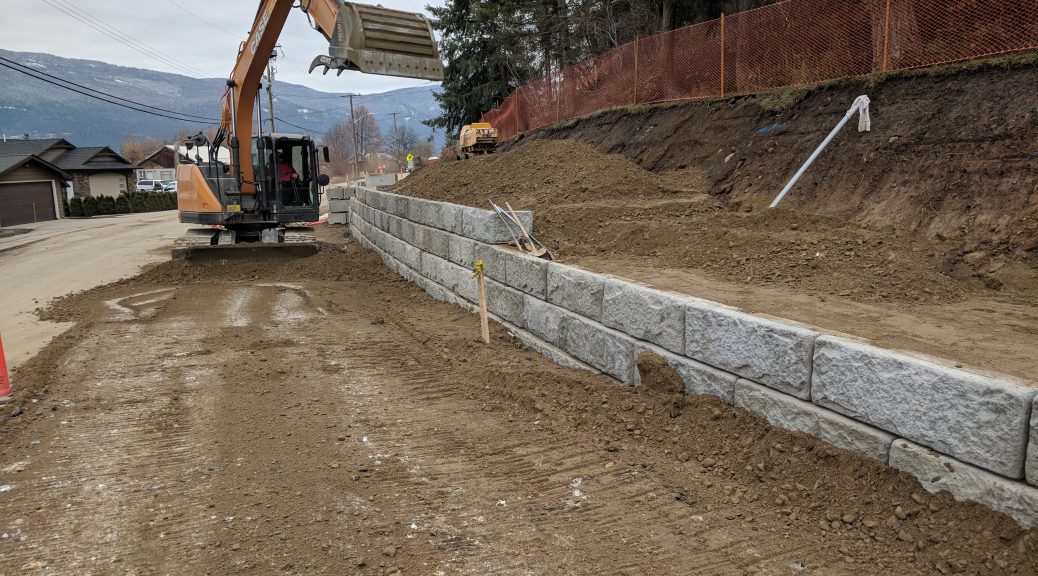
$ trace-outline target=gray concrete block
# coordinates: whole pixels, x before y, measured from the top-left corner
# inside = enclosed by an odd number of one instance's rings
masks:
[[[606,278],[604,284],[604,290],[602,300],[602,323],[636,338],[656,344],[666,349],[680,354],[684,352],[685,316],[684,305],[688,303],[687,298],[616,279]]]
[[[740,378],[735,387],[735,404],[760,415],[776,426],[808,434],[840,448],[859,453],[886,463],[891,443],[896,439],[894,435],[791,396]]]
[[[737,376],[712,367],[653,345],[640,343],[639,355],[644,349],[658,354],[673,368],[677,371],[684,384],[684,392],[688,395],[709,395],[718,397],[733,404]]]
[[[397,175],[394,173],[390,174],[370,174],[365,177],[364,181],[364,185],[369,188],[375,188],[383,186],[391,186],[395,184],[397,180]]]
[[[348,213],[338,212],[328,213],[328,224],[333,225],[345,225],[349,223],[349,217]]]
[[[490,279],[486,279],[485,283],[488,311],[506,321],[519,327],[523,326],[524,293]]]
[[[440,212],[440,220],[441,224],[439,228],[446,230],[454,234],[462,234],[464,230],[464,206],[448,203],[441,203]]]
[[[325,189],[327,196],[329,200],[348,200],[356,195],[356,189],[353,187],[347,187],[340,186],[336,187],[329,187]]]
[[[1030,424],[1030,438],[1028,444],[1028,449],[1025,468],[1025,475],[1028,482],[1038,486],[1038,397],[1036,397],[1032,408]]]
[[[449,234],[448,259],[456,264],[469,269],[473,269],[475,260],[475,251],[477,243],[472,240],[456,234]]]
[[[389,213],[402,218],[407,218],[410,210],[410,198],[405,196],[387,193],[385,202],[386,211]]]
[[[524,345],[534,351],[562,367],[589,371],[598,374],[602,373],[595,368],[575,358],[559,348],[535,336],[529,332],[507,322],[502,322],[502,325],[506,327]]]
[[[354,197],[360,202],[368,206],[370,206],[368,191],[366,189],[359,187],[353,187],[355,196]]]
[[[503,262],[505,275],[504,283],[514,288],[523,291],[543,301],[546,297],[546,280],[549,261],[520,253],[516,251],[501,247],[495,247],[494,250],[500,253],[497,257]]]
[[[491,244],[504,244],[512,241],[513,237],[501,219],[495,212],[472,207],[463,207],[462,235],[471,239]],[[528,232],[533,234],[533,212],[524,211],[516,213]],[[514,233],[519,234],[518,229]]]
[[[471,302],[478,302],[478,286],[470,271],[430,253],[421,252],[421,273],[450,291]]]
[[[523,320],[522,325],[535,336],[555,346],[561,347],[563,343],[563,326],[565,318],[572,314],[565,310],[536,298],[526,295],[524,299]]]
[[[805,400],[810,397],[812,355],[817,332],[804,328],[754,316],[726,306],[691,298],[685,309],[685,355],[702,362]]]
[[[410,198],[408,218],[415,222],[428,226],[453,233],[460,234],[464,228],[464,206],[448,203],[415,198]]]
[[[407,218],[414,222],[425,225],[439,227],[440,221],[440,214],[439,203],[429,200],[417,198],[410,198],[408,205],[408,213]]]
[[[447,302],[453,300],[453,295],[445,288],[439,284],[421,274],[416,274],[413,281],[431,297],[439,301]]]
[[[815,403],[957,458],[1011,478],[1023,478],[1031,408],[1038,390],[836,337],[826,336],[818,339],[815,348],[812,398]]]
[[[406,243],[384,232],[387,239],[384,249],[394,257],[413,269],[420,270],[422,263],[422,251],[416,247]]]
[[[639,380],[636,362],[637,355],[640,348],[638,343],[630,336],[578,315],[566,313],[562,328],[562,343],[561,348],[580,360],[625,383],[636,384]]]
[[[376,210],[384,211],[384,195],[373,189],[362,187],[358,187],[358,194],[363,194],[364,202]]]
[[[425,251],[436,255],[445,259],[449,259],[449,240],[450,234],[442,230],[419,224],[414,225],[414,245]]]
[[[569,266],[552,262],[548,264],[546,276],[546,295],[548,301],[587,318],[597,321],[602,321],[602,303],[604,288],[605,276]]]
[[[494,245],[477,241],[473,241],[474,245],[473,255],[475,260],[483,260],[484,264],[484,274],[488,277],[503,283],[507,283],[507,271],[505,263],[505,259],[506,253]]]
[[[933,493],[946,489],[957,501],[967,500],[981,503],[1014,519],[1026,530],[1038,526],[1038,488],[1022,482],[1014,481],[944,455],[904,439],[896,439],[891,446],[889,465],[916,477],[927,491]]]
[[[391,215],[389,223],[389,233],[402,241],[412,245],[417,245],[415,239],[415,224],[406,219]]]
[[[336,212],[343,213],[348,212],[349,208],[350,200],[340,199],[333,199],[328,201],[329,207],[329,212]]]

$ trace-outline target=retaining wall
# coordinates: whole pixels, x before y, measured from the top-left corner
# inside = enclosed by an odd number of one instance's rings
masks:
[[[1038,391],[1021,382],[976,373],[824,333],[815,328],[788,321],[756,316],[718,303],[653,289],[633,282],[527,256],[503,246],[512,236],[493,211],[357,188],[351,196],[349,221],[354,238],[380,255],[385,265],[418,285],[435,298],[477,311],[477,287],[470,274],[476,260],[484,260],[489,312],[525,344],[562,365],[596,371],[626,383],[638,385],[637,356],[648,350],[661,356],[682,376],[687,394],[712,394],[756,413],[777,426],[810,434],[841,448],[855,451],[917,476],[928,491],[949,490],[956,498],[978,501],[1011,516],[1027,529],[1038,524]],[[519,213],[529,231],[534,225],[532,213]]]

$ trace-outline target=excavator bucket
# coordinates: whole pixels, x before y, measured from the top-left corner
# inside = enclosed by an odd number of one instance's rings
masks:
[[[316,57],[310,67],[310,72],[324,66],[324,75],[330,70],[337,70],[339,75],[345,70],[359,71],[363,73],[422,79],[436,81],[443,79],[443,66],[438,53],[437,43],[430,24],[423,14],[388,9],[383,7],[351,2],[341,2],[333,36],[330,38],[329,55]]]

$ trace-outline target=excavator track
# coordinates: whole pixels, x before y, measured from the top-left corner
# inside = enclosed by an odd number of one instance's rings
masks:
[[[312,244],[316,245],[317,241],[316,234],[314,228],[308,227],[286,227],[283,232],[283,242],[286,244]]]
[[[233,243],[234,236],[231,232],[210,228],[191,229],[175,240],[171,255],[175,259],[189,260],[201,263],[220,264],[233,260],[241,260],[253,258],[266,258],[272,256],[305,257],[315,255],[320,249],[313,227],[287,227],[277,231],[277,242],[243,242]]]

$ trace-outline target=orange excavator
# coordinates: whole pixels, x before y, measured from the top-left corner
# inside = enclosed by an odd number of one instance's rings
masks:
[[[315,232],[304,223],[318,221],[321,190],[330,180],[321,170],[320,160],[329,163],[327,147],[318,147],[309,135],[263,132],[263,110],[258,97],[264,70],[292,7],[300,8],[329,42],[329,54],[316,56],[308,71],[347,71],[430,80],[443,80],[443,68],[430,24],[421,14],[338,0],[261,0],[251,31],[241,47],[222,102],[222,124],[211,140],[201,133],[184,143],[189,151],[195,150],[194,160],[179,163],[176,169],[179,221],[206,227],[193,228],[175,242],[173,256],[189,258],[198,248],[235,246],[292,247],[298,252],[316,251]],[[221,160],[219,152],[225,145],[230,151],[229,163]]]

